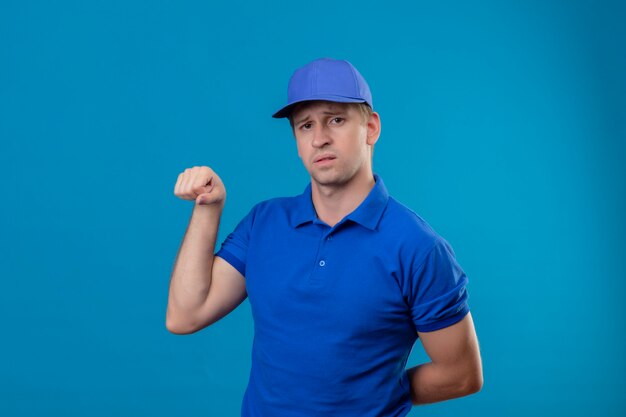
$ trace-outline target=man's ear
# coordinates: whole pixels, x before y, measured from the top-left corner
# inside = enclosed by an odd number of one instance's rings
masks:
[[[366,125],[367,129],[367,137],[366,141],[368,145],[372,146],[378,141],[380,134],[381,130],[381,126],[380,117],[378,113],[372,112]]]

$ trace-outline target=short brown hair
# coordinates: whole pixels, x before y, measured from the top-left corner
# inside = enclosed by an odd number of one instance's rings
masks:
[[[362,103],[341,103],[343,104],[347,104],[348,106],[358,110],[362,117],[363,122],[366,124],[373,112],[372,108],[368,104],[364,102]],[[292,130],[294,126],[293,114],[298,110],[314,102],[310,101],[300,103],[296,104],[292,109],[288,117]]]

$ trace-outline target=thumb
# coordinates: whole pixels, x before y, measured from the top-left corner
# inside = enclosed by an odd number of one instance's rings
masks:
[[[214,198],[210,194],[213,189],[214,185],[211,180],[204,186],[199,186],[195,191],[199,194],[196,198],[196,202],[200,205],[207,205],[213,202]]]
[[[212,199],[210,194],[208,193],[203,193],[199,195],[198,196],[196,200],[197,204],[202,205],[208,205],[212,203]]]

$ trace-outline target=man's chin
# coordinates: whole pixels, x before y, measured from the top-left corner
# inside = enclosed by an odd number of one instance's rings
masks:
[[[331,173],[312,173],[311,176],[314,181],[318,184],[322,186],[340,186],[346,184],[348,180],[338,175]]]

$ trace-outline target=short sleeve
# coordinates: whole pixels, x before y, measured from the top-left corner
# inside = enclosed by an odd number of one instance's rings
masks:
[[[451,246],[442,238],[438,238],[434,246],[429,252],[418,267],[412,274],[412,292],[410,297],[412,318],[417,330],[421,332],[433,331],[447,327],[459,321],[469,312],[467,286],[468,278],[457,262]]]
[[[245,277],[247,256],[249,243],[256,210],[256,205],[239,223],[231,233],[226,238],[222,243],[219,251],[215,255],[224,259],[236,269]]]

